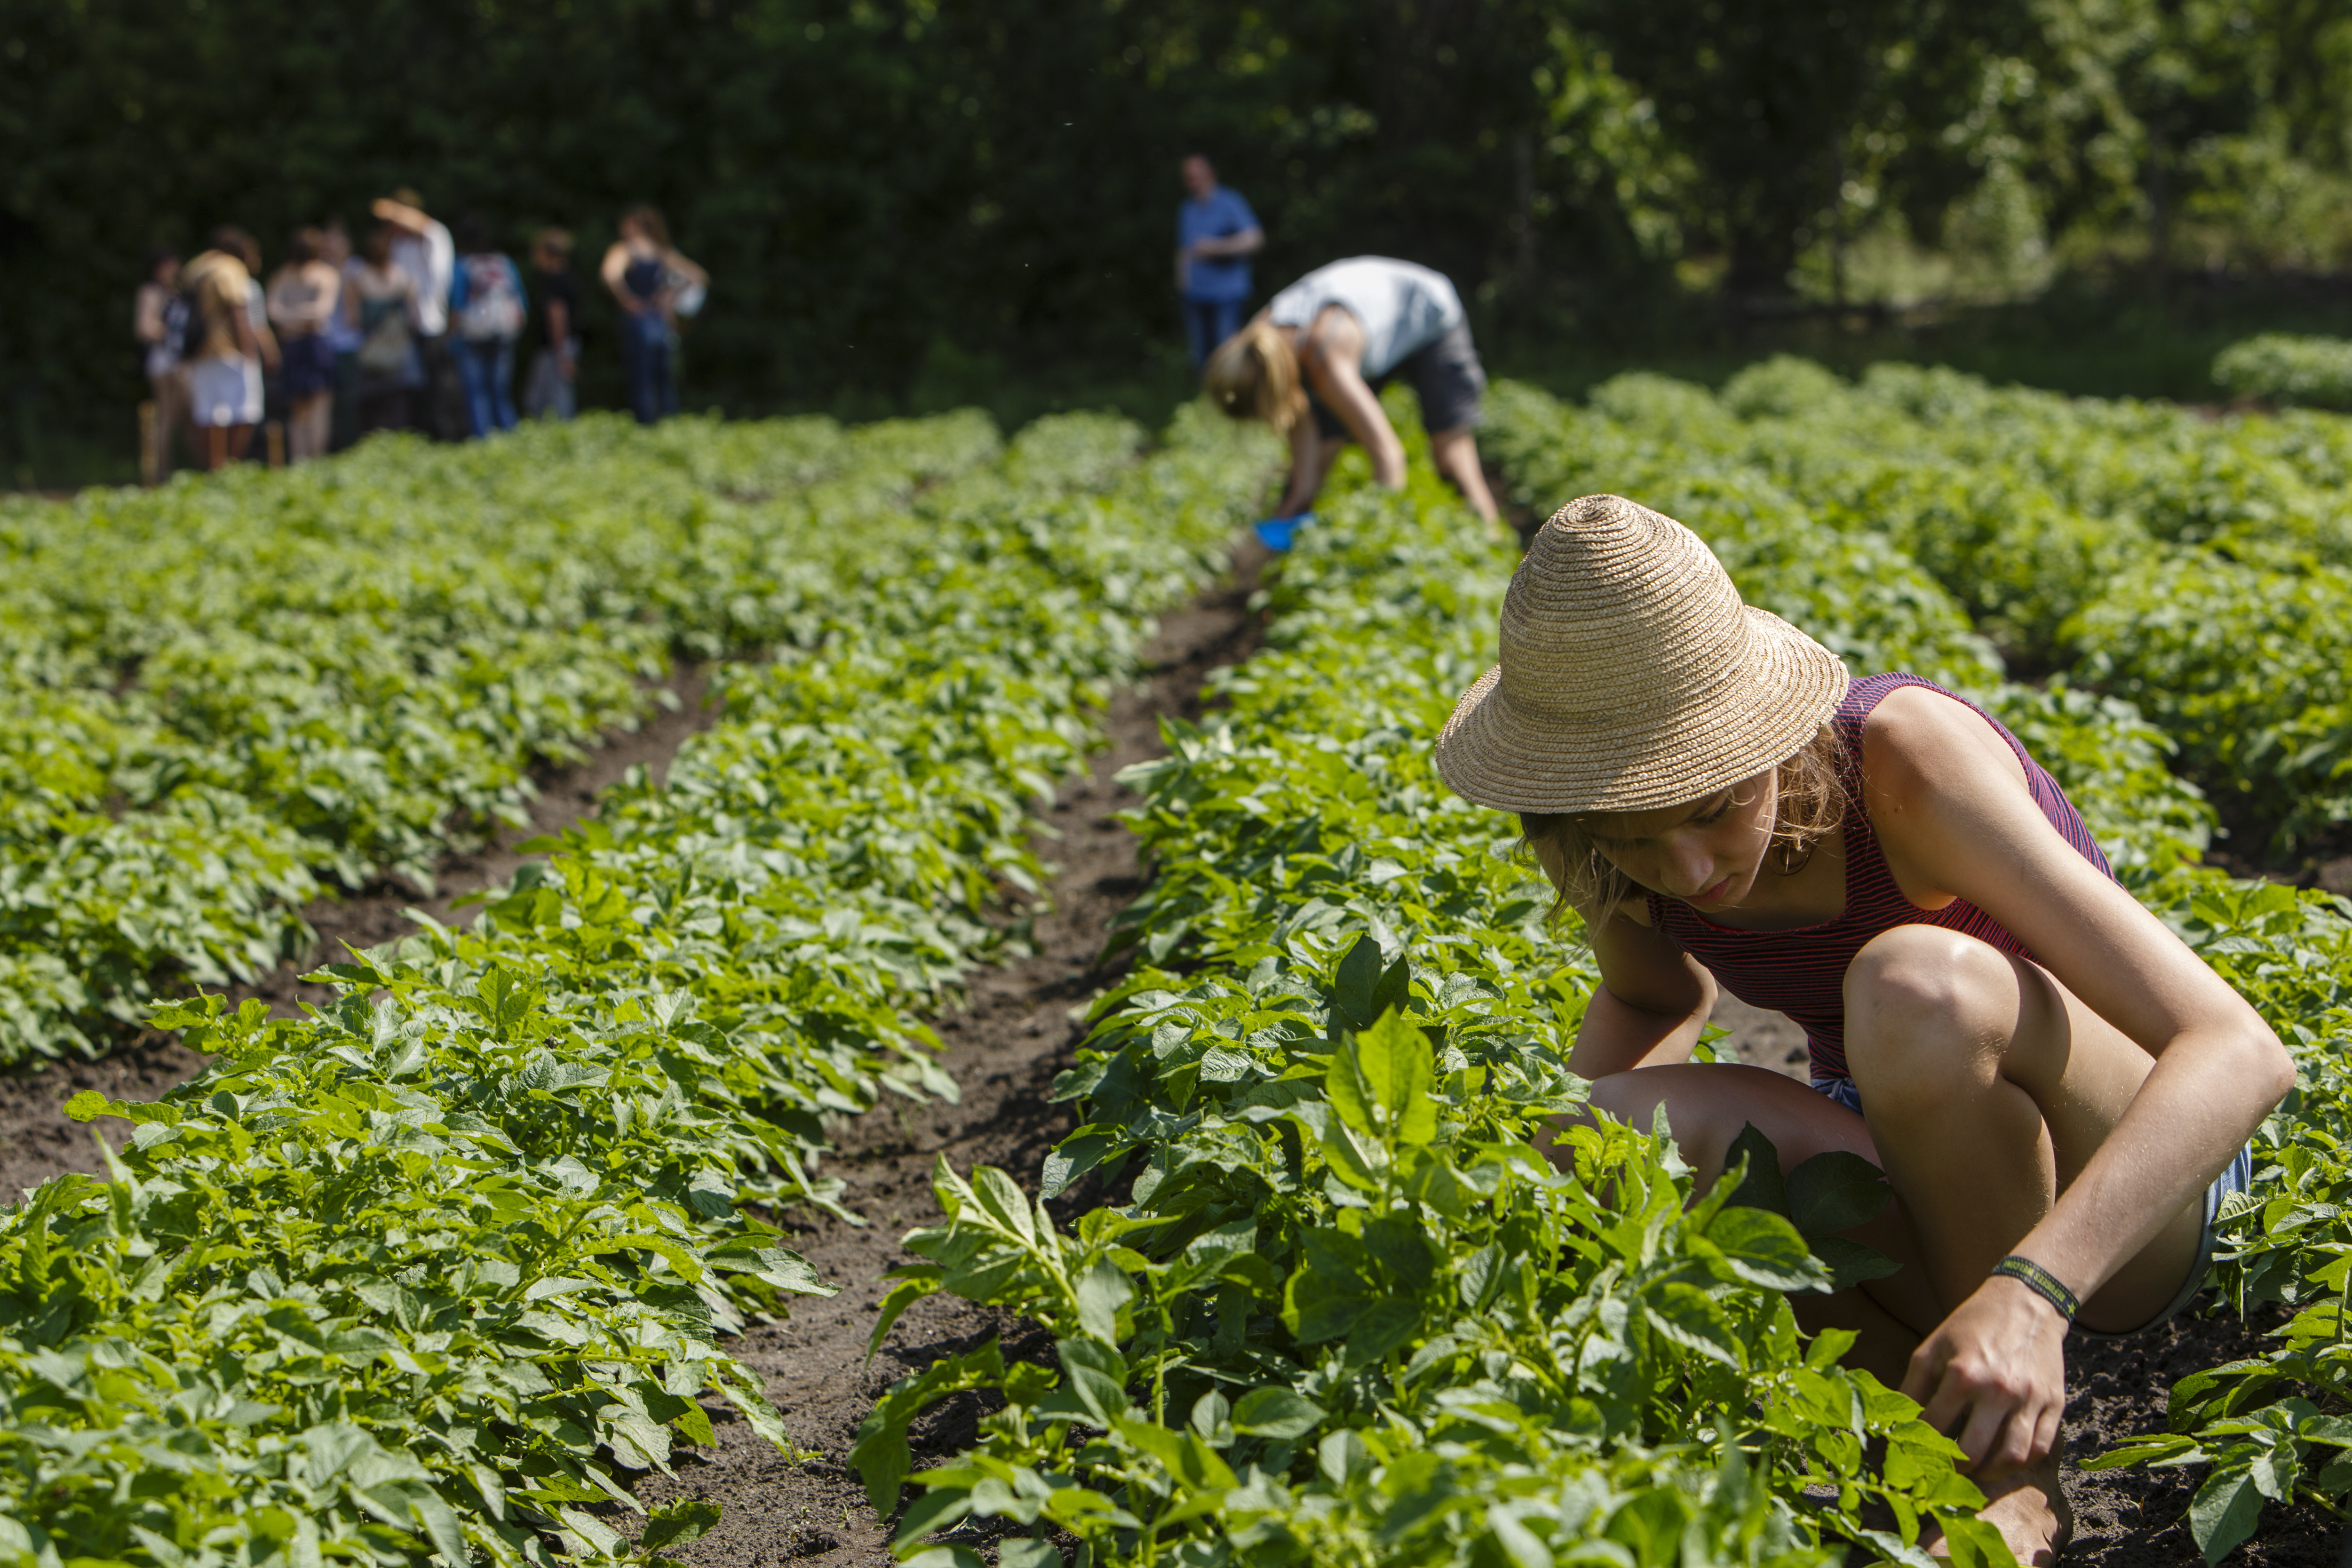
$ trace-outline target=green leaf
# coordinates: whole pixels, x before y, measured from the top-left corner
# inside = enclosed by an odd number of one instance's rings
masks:
[[[2243,1462],[2216,1467],[2193,1496],[2189,1510],[2191,1533],[2209,1564],[2217,1563],[2253,1532],[2264,1500],[2256,1486],[2248,1465]]]
[[[1253,1389],[1232,1406],[1233,1429],[1242,1434],[1295,1442],[1326,1419],[1325,1409],[1287,1386],[1271,1385]]]
[[[684,1498],[656,1506],[648,1511],[648,1521],[639,1542],[647,1551],[657,1551],[698,1541],[721,1521],[721,1505],[700,1499]]]
[[[1006,1232],[1026,1245],[1035,1243],[1036,1234],[1027,1200],[1015,1183],[1000,1168],[982,1165],[974,1173],[972,1189],[981,1207]]]
[[[1708,1226],[1706,1238],[1721,1250],[1728,1266],[1742,1281],[1765,1289],[1785,1291],[1825,1289],[1830,1286],[1830,1271],[1811,1254],[1804,1238],[1786,1218],[1756,1206],[1726,1206]]]
[[[1117,1341],[1117,1312],[1134,1296],[1134,1287],[1128,1275],[1107,1258],[1097,1258],[1075,1280],[1076,1302],[1080,1328],[1088,1335],[1106,1343]]]
[[[1831,1274],[1830,1289],[1843,1290],[1867,1280],[1887,1278],[1900,1272],[1900,1265],[1874,1249],[1840,1236],[1821,1236],[1809,1238],[1810,1248]]]
[[[1801,1234],[1813,1238],[1849,1229],[1874,1218],[1892,1198],[1892,1189],[1880,1168],[1846,1151],[1829,1151],[1805,1160],[1787,1174],[1788,1215]]]
[[[408,1495],[410,1511],[433,1544],[437,1554],[451,1568],[469,1568],[470,1557],[462,1527],[457,1514],[436,1490],[429,1486],[419,1486]]]
[[[2016,1560],[1995,1525],[1967,1513],[1950,1513],[1939,1517],[1947,1540],[1950,1568],[2016,1568]]]
[[[1747,1206],[1786,1217],[1790,1212],[1785,1183],[1777,1150],[1768,1137],[1751,1122],[1744,1124],[1741,1132],[1726,1152],[1726,1171],[1744,1165],[1741,1179],[1727,1200],[1728,1205]]]
[[[1434,1137],[1437,1124],[1433,1084],[1433,1054],[1426,1037],[1397,1012],[1384,1014],[1372,1026],[1340,1042],[1325,1078],[1326,1093],[1340,1121],[1355,1132],[1376,1139],[1388,1147],[1427,1143]]]
[[[1703,1290],[1685,1283],[1674,1281],[1663,1285],[1644,1301],[1643,1313],[1652,1327],[1668,1339],[1703,1355],[1735,1368],[1744,1364],[1739,1338],[1720,1307]]]
[[[1331,994],[1331,1005],[1349,1027],[1359,1030],[1369,1028],[1378,1016],[1374,999],[1381,975],[1381,947],[1369,932],[1360,935],[1338,965]]]

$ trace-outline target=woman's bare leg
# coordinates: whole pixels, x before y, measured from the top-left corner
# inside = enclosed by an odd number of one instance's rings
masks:
[[[1944,1310],[1966,1299],[2049,1209],[2113,1131],[2153,1065],[2153,1058],[2036,965],[1954,931],[1906,925],[1881,934],[1860,952],[1845,977],[1846,1054],[1882,1163],[1913,1219],[1935,1300]],[[2088,1326],[2126,1331],[2147,1322],[2172,1299],[2194,1260],[2202,1222],[2201,1202],[2192,1205],[2084,1305]],[[2071,1533],[2055,1448],[2037,1466],[1978,1478],[1995,1500],[1983,1516],[2000,1527],[2021,1563],[2052,1562]]]
[[[1465,500],[1484,521],[1494,521],[1497,516],[1497,507],[1487,486],[1470,426],[1462,426],[1432,434],[1430,437],[1433,461],[1439,472],[1461,490]]]

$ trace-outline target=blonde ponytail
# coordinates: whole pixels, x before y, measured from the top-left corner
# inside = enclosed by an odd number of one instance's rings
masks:
[[[1298,358],[1288,338],[1269,321],[1255,319],[1213,351],[1203,371],[1203,388],[1210,400],[1224,414],[1237,420],[1260,419],[1285,437],[1308,408]]]

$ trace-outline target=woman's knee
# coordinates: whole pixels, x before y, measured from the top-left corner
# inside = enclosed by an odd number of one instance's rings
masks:
[[[1949,1087],[1954,1079],[1980,1072],[1978,1046],[1991,1042],[2017,1015],[2017,976],[2010,957],[1973,936],[1936,927],[1911,925],[1891,928],[1864,945],[1846,971],[1843,983],[1846,1054],[1856,1078],[1877,1080],[1866,1089],[1865,1098],[1881,1098],[1885,1091],[1933,1093]]]

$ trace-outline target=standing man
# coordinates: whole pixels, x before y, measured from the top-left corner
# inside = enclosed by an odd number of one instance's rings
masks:
[[[437,439],[460,440],[469,428],[465,394],[447,344],[449,299],[455,274],[456,248],[449,229],[423,210],[423,199],[414,189],[403,189],[373,203],[373,215],[394,231],[390,259],[411,278],[415,288],[407,310],[420,353],[425,378],[424,395],[411,414],[424,432]]]
[[[1238,193],[1221,186],[1207,157],[1195,153],[1183,159],[1181,174],[1190,198],[1179,207],[1175,271],[1192,366],[1198,372],[1213,350],[1241,328],[1243,307],[1252,294],[1249,257],[1263,247],[1265,236],[1253,210]]]

